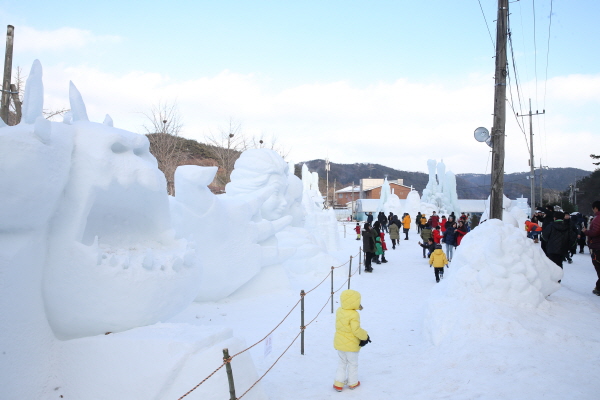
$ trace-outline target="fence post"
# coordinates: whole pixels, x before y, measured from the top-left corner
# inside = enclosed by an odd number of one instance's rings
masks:
[[[223,349],[223,359],[225,363],[226,361],[226,370],[229,384],[230,400],[236,400],[236,398],[234,382],[230,358],[229,353],[227,348]]]
[[[362,260],[362,249],[363,248],[359,247],[359,275],[361,274]]]
[[[350,256],[349,265],[349,270],[348,285],[348,289],[350,289],[350,282],[352,274],[351,272],[352,270],[352,262],[353,256]]]
[[[333,276],[334,272],[334,268],[332,265],[331,270],[331,312],[333,315],[334,309],[333,299],[334,293],[334,280]]]
[[[304,323],[304,300],[305,294],[304,290],[301,290],[300,297],[301,295],[301,328],[300,326],[301,332],[301,355],[304,355],[304,332],[305,328]]]

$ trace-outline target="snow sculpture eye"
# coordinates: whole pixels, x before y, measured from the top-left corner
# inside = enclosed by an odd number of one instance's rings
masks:
[[[115,142],[111,147],[111,149],[114,153],[118,154],[126,152],[128,149],[126,146],[119,142]]]
[[[146,148],[140,147],[141,148],[136,148],[133,150],[134,154],[141,157],[142,156],[146,153]]]

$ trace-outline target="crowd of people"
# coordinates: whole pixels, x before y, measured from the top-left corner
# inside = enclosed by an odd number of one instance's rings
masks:
[[[598,279],[592,293],[600,295],[600,202],[596,200],[592,205],[593,216],[589,219],[579,213],[567,214],[550,206],[543,208],[538,208],[536,214],[525,222],[527,237],[538,243],[541,238],[541,247],[548,258],[562,268],[565,260],[570,263],[579,245],[579,253],[583,253],[587,244]],[[334,348],[338,351],[339,361],[333,386],[336,391],[342,391],[345,385],[350,389],[356,389],[360,384],[358,377],[358,358],[359,350],[371,341],[367,331],[361,328],[358,310],[362,310],[360,293],[353,290],[345,290],[340,297],[341,305],[336,312],[336,330],[334,340]],[[468,214],[462,213],[457,222],[454,214],[438,216],[434,211],[429,218],[419,212],[416,217],[415,222],[422,241],[417,242],[423,248],[423,258],[429,258],[429,265],[434,269],[436,283],[443,279],[444,269],[449,267],[455,248],[459,246],[463,238],[470,230],[470,219]],[[375,222],[373,216],[370,212],[362,230],[359,223],[356,224],[357,241],[363,239],[364,263],[365,272],[373,272],[372,263],[386,263],[385,252],[387,248],[385,240],[385,233],[389,233],[394,250],[400,243],[400,228],[406,236],[404,240],[408,240],[411,221],[410,215],[406,213],[400,218],[392,213],[387,216],[380,211]],[[446,252],[441,249],[444,243]]]
[[[600,297],[600,219],[596,218],[600,209],[600,201],[594,201],[591,208],[594,215],[589,217],[578,212],[570,214],[562,211],[553,206],[538,207],[535,214],[525,222],[525,227],[528,237],[537,243],[541,238],[541,247],[546,256],[562,269],[564,262],[572,263],[572,258],[579,247],[579,253],[583,254],[586,244],[589,249],[593,265],[596,271],[598,279],[592,292]]]

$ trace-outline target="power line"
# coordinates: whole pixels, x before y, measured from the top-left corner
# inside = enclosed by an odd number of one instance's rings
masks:
[[[489,28],[489,26],[482,7],[481,2],[482,1],[478,0],[481,11],[487,28],[490,39],[492,43],[493,48],[495,49],[495,44]]]
[[[535,86],[536,90],[535,94],[536,104],[537,105],[538,84],[537,71],[537,55],[536,34],[536,19],[535,4],[535,0],[532,1],[533,13],[533,28],[534,50],[534,64],[535,82]]]
[[[549,21],[548,36],[547,49],[546,66],[545,75],[544,96],[544,100],[543,105],[545,110],[546,103],[545,105],[546,97],[546,89],[548,77],[549,52],[550,46],[551,30],[552,20],[553,4],[553,0],[551,0],[550,3],[550,12]]]

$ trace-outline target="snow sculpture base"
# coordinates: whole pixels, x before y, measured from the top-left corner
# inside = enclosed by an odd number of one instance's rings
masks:
[[[65,383],[52,392],[53,398],[57,398],[61,395],[67,399],[93,400],[132,399],[177,399],[194,387],[217,368],[222,362],[222,350],[227,347],[232,355],[247,347],[243,341],[233,337],[230,328],[195,326],[185,324],[157,324],[149,327],[137,328],[121,333],[77,339],[61,343],[60,373]],[[215,399],[228,397],[228,384],[225,367],[218,372],[189,395],[185,399]],[[236,387],[240,394],[252,385],[258,378],[250,353],[246,352],[234,358],[232,362]],[[244,398],[259,400],[267,399],[259,382]]]

